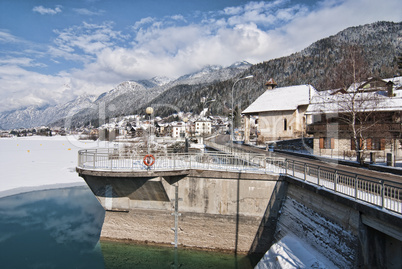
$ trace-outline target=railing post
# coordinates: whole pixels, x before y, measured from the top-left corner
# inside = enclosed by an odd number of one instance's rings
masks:
[[[381,180],[381,201],[382,199],[381,204],[381,208],[384,208],[385,196],[385,187],[384,180]]]
[[[295,175],[295,160],[293,160],[293,178]]]
[[[98,149],[96,149],[93,155],[93,168],[95,169],[96,168],[95,163],[96,165],[97,150]]]
[[[355,178],[355,199],[358,199],[358,175],[356,175]]]
[[[289,160],[285,159],[285,175],[289,174],[288,173],[288,161]]]
[[[337,189],[337,185],[338,177],[338,173],[336,169],[335,171],[334,186],[334,190],[336,193]]]
[[[306,181],[307,173],[307,165],[308,164],[304,163],[304,181]]]
[[[108,157],[110,158],[110,170],[114,169],[113,168],[113,158],[115,157],[111,156],[113,157],[110,157],[110,153],[108,153]]]
[[[320,186],[320,173],[321,169],[319,165],[317,171],[317,185]]]

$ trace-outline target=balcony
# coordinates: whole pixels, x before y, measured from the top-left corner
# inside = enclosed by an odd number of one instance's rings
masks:
[[[315,123],[307,126],[307,134],[324,133],[346,132],[351,132],[352,130],[351,125],[335,123]],[[378,131],[379,130],[384,133],[384,132],[388,132],[394,134],[394,135],[399,133],[400,134],[402,130],[402,126],[401,123],[388,123],[386,124],[380,123],[379,124],[375,124],[372,128]]]

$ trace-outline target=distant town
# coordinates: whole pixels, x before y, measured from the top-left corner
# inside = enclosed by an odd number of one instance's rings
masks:
[[[312,85],[298,85],[279,88],[273,78],[265,83],[266,91],[241,113],[241,117],[237,116],[222,116],[211,115],[206,107],[199,115],[188,112],[179,112],[163,118],[153,113],[152,107],[147,108],[147,115],[133,115],[110,118],[108,122],[98,127],[89,125],[81,128],[49,127],[45,126],[34,128],[1,131],[0,137],[9,137],[73,135],[83,140],[120,141],[145,142],[151,138],[169,138],[171,142],[185,142],[196,148],[202,147],[204,138],[223,134],[230,134],[233,126],[232,140],[239,143],[244,143],[265,148],[304,151],[314,155],[349,158],[355,158],[359,163],[370,157],[375,159],[379,157],[384,161],[388,153],[392,155],[393,164],[402,157],[401,148],[402,76],[386,79],[370,78],[366,81],[355,83],[346,88],[318,92]]]

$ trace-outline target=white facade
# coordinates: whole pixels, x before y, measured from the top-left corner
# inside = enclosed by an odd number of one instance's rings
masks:
[[[172,138],[179,139],[179,138],[183,138],[185,135],[186,131],[185,124],[178,123],[178,124],[173,126],[172,131]]]
[[[197,136],[210,135],[212,132],[212,123],[209,121],[196,121],[195,124],[195,135]]]
[[[245,122],[245,140],[247,144],[250,136],[250,116],[258,116],[258,141],[263,142],[297,138],[302,136],[305,132],[306,121],[305,114],[306,111],[311,99],[317,92],[313,86],[309,85],[296,85],[298,86],[280,87],[281,88],[268,89],[247,108],[241,113],[246,115]]]

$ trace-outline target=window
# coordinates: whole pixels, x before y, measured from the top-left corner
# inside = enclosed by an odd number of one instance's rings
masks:
[[[367,150],[385,150],[385,139],[383,138],[369,138],[366,140],[366,144]]]
[[[335,143],[335,139],[334,138],[326,137],[321,137],[319,140],[319,148],[322,149],[333,149],[335,148],[334,143]]]
[[[287,120],[285,117],[284,122],[284,131],[288,130],[287,129]]]

